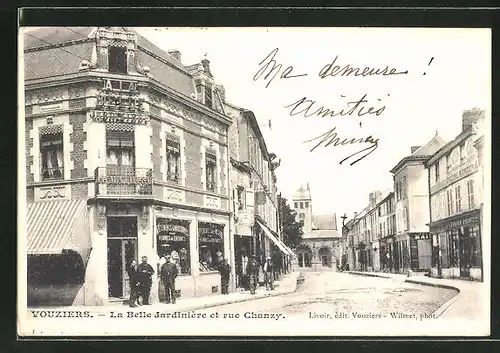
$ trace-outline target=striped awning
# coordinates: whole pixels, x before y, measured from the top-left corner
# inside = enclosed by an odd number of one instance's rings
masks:
[[[295,258],[296,258],[296,256],[292,250],[276,237],[273,235],[271,230],[266,226],[259,221],[257,219],[256,222],[263,230],[266,236],[286,255],[289,255]]]
[[[61,254],[66,250],[72,250],[79,253],[82,257],[83,262],[86,263],[91,247],[89,220],[88,222],[87,200],[64,200],[29,203],[27,211],[27,250],[28,254]]]

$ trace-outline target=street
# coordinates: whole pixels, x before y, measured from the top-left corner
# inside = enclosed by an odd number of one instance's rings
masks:
[[[226,305],[217,307],[219,311],[238,313],[252,312],[256,313],[279,312],[286,316],[300,316],[304,315],[314,319],[316,315],[349,315],[342,318],[351,318],[354,314],[365,315],[379,315],[383,317],[409,315],[430,315],[443,304],[454,296],[456,292],[452,290],[425,286],[403,282],[397,280],[360,276],[344,273],[326,272],[304,272],[305,282],[296,292],[292,294]],[[213,308],[198,310],[196,312],[212,312]]]

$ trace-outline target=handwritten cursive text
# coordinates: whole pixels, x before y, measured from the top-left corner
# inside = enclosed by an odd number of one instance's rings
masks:
[[[408,70],[404,71],[398,71],[394,68],[389,69],[387,65],[385,68],[371,68],[367,66],[362,69],[348,64],[342,67],[338,65],[334,65],[338,58],[338,54],[331,63],[324,66],[319,72],[318,76],[323,79],[329,76],[349,76],[352,74],[356,77],[360,76],[364,77],[369,76],[388,76],[397,75],[408,74]]]
[[[309,140],[303,142],[306,143],[319,140],[319,142],[309,151],[311,152],[322,145],[322,147],[327,147],[333,145],[330,147],[335,147],[344,145],[348,145],[358,143],[367,143],[371,145],[366,148],[362,149],[348,156],[340,161],[339,164],[341,164],[345,161],[351,158],[364,152],[367,152],[363,156],[350,163],[351,166],[363,159],[376,150],[378,146],[379,139],[374,137],[370,135],[366,137],[362,138],[351,138],[347,137],[343,139],[337,135],[335,126],[332,129],[321,135]]]
[[[280,75],[280,79],[286,79],[298,77],[307,76],[307,73],[301,74],[292,74],[294,67],[289,65],[284,71],[281,71],[282,67],[282,64],[278,64],[275,58],[279,50],[280,49],[276,48],[268,54],[259,64],[260,68],[256,73],[253,78],[254,81],[257,81],[265,72],[264,80],[269,79],[265,87],[267,88],[279,73]]]

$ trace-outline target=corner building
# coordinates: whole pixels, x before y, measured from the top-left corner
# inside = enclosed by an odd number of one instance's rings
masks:
[[[485,119],[485,114],[484,110],[476,108],[464,112],[462,120],[462,132],[455,138],[434,154],[427,164],[429,172],[430,204],[430,230],[432,237],[433,253],[431,275],[435,277],[473,279],[483,281],[483,273],[482,210],[484,201],[483,180],[483,169],[484,159],[481,146],[484,136],[482,129]]]
[[[181,298],[202,296],[220,293],[220,276],[215,267],[216,259],[221,256],[231,259],[229,178],[228,127],[231,123],[222,106],[223,88],[216,85],[207,59],[190,66],[183,65],[179,51],[165,52],[133,30],[123,27],[39,28],[26,33],[24,40],[26,162],[28,212],[27,229],[28,261],[28,305],[103,305],[128,298],[130,288],[126,269],[132,260],[145,256],[156,271],[152,289],[152,303],[162,297],[158,274],[161,256],[169,253],[177,263],[179,271],[176,287]]]

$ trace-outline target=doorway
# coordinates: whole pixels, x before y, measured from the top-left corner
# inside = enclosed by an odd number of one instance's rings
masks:
[[[137,258],[138,251],[137,240],[137,217],[108,217],[108,262],[108,295],[110,298],[123,299],[130,293],[130,288],[128,272],[127,270],[133,260]]]
[[[463,228],[459,230],[459,248],[460,260],[459,258],[460,264],[460,277],[468,278],[470,277],[471,257],[470,247],[471,247],[469,235],[469,228]]]

